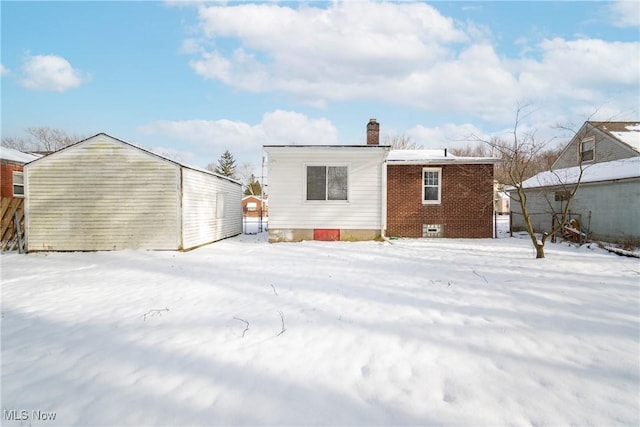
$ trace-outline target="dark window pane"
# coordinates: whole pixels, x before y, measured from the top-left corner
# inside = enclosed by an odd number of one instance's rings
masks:
[[[424,192],[425,197],[424,201],[434,201],[438,200],[438,188],[436,187],[425,187]]]
[[[326,200],[326,166],[307,166],[307,200]]]
[[[585,161],[589,161],[594,159],[593,150],[588,150],[590,151],[584,151],[582,154],[582,160]]]
[[[348,167],[328,167],[328,200],[347,200],[348,196]]]

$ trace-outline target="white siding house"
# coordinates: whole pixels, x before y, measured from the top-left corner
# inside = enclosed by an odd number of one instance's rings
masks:
[[[28,251],[79,251],[128,249],[185,250],[241,233],[241,183],[204,170],[186,166],[105,134],[99,134],[25,165],[25,223]]]
[[[377,145],[349,146],[272,146],[264,146],[268,159],[269,199],[269,238],[270,242],[310,240],[364,240],[378,238],[384,232],[386,211],[385,160],[390,147]]]

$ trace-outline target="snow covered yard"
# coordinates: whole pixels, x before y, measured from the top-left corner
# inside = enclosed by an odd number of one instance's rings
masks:
[[[2,408],[4,425],[639,425],[639,304],[640,272],[638,260],[609,254],[601,250],[548,244],[546,260],[535,260],[530,243],[522,239],[478,240],[400,240],[384,243],[315,242],[268,244],[264,233],[225,240],[187,253],[131,251],[96,253],[2,254]],[[38,421],[38,411],[56,418]]]

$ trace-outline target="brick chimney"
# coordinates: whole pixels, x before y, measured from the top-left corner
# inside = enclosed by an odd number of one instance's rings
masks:
[[[375,118],[371,118],[367,125],[367,145],[379,145],[379,124]]]

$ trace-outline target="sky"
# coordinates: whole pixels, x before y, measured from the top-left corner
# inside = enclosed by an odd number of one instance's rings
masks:
[[[587,120],[639,121],[640,117],[640,4],[635,1],[607,2],[482,2],[364,2],[239,2],[157,1],[61,2],[1,1],[1,136],[24,137],[26,127],[53,127],[75,135],[89,136],[102,132],[197,167],[214,162],[228,149],[240,164],[249,163],[259,170],[265,144],[365,144],[368,119],[378,119],[382,142],[403,135],[423,148],[453,148],[468,145],[472,139],[503,136],[513,129],[518,108],[525,107],[519,126],[554,144],[564,144],[569,136],[558,125],[576,129]]]

